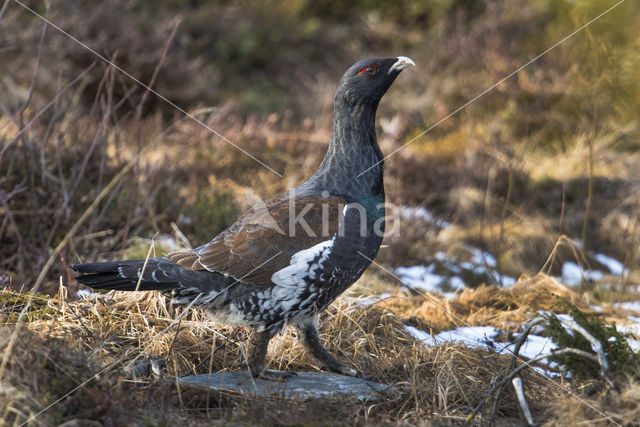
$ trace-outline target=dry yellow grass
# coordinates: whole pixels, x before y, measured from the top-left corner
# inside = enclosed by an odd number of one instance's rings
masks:
[[[513,332],[540,310],[559,312],[559,298],[565,299],[585,311],[593,313],[583,297],[543,273],[532,277],[523,277],[511,288],[482,287],[466,290],[452,300],[432,296],[390,297],[367,307],[350,297],[339,298],[322,317],[320,327],[329,350],[349,366],[380,382],[395,386],[378,402],[363,403],[355,400],[327,398],[302,401],[250,396],[177,387],[173,379],[183,375],[240,369],[246,357],[249,332],[242,327],[230,328],[209,320],[201,310],[170,307],[159,293],[110,293],[104,298],[69,300],[63,287],[55,297],[36,297],[26,316],[0,382],[0,406],[6,408],[1,422],[42,426],[74,420],[81,422],[153,424],[160,423],[198,425],[233,422],[248,423],[351,424],[355,423],[414,424],[428,421],[447,424],[467,422],[467,415],[485,398],[493,383],[508,374],[513,357],[451,342],[426,348],[405,331],[406,322],[432,332],[468,325],[491,325]],[[568,389],[581,398],[588,396],[588,404],[620,422],[633,424],[638,412],[636,383],[621,384],[620,395],[614,390],[556,379],[551,380],[527,369],[522,375],[528,402],[537,423],[570,425],[583,421],[602,421],[603,416],[568,394]],[[319,369],[306,353],[290,329],[271,342],[269,368],[306,371]],[[4,354],[9,337],[14,333],[17,314],[24,309],[28,295],[4,291],[1,302],[0,354]],[[163,379],[146,378],[131,380],[123,370],[133,362],[159,356],[166,359],[167,365]],[[518,405],[509,384],[496,407],[496,422],[506,424],[521,422]],[[488,423],[493,403],[491,399],[473,422]],[[601,315],[609,319],[616,313],[606,308]]]
[[[482,286],[472,289],[466,289],[453,299],[447,299],[438,295],[428,294],[428,296],[412,296],[405,298],[388,298],[380,304],[399,314],[409,322],[424,330],[435,333],[461,326],[493,326],[508,331],[516,331],[521,325],[535,316],[538,311],[549,311],[561,314],[565,308],[560,303],[561,299],[568,301],[586,313],[602,315],[613,314],[612,312],[596,313],[579,294],[547,275],[541,273],[532,277],[522,277],[513,287],[499,288],[495,286]]]
[[[110,300],[90,299],[69,301],[62,292],[46,303],[47,315],[41,318],[36,311],[18,334],[19,343],[12,352],[2,384],[1,402],[6,409],[4,422],[23,422],[44,409],[29,425],[43,425],[75,419],[106,420],[147,420],[152,423],[189,421],[194,424],[214,421],[332,423],[417,423],[424,420],[461,421],[484,397],[494,379],[506,373],[511,357],[455,344],[441,345],[426,349],[406,332],[404,324],[396,314],[378,305],[365,307],[345,298],[333,305],[323,317],[320,325],[329,349],[343,361],[377,381],[396,386],[380,402],[366,404],[351,400],[321,399],[310,401],[284,401],[278,398],[256,399],[249,396],[177,388],[171,379],[181,375],[237,369],[244,360],[248,335],[244,328],[227,328],[207,319],[200,310],[183,311],[165,305],[163,298],[155,293],[110,293]],[[289,331],[272,342],[269,366],[276,369],[309,370],[318,369],[297,342],[293,333]],[[133,360],[161,356],[167,359],[166,381],[147,379],[130,382],[121,370]],[[526,372],[527,394],[537,419],[544,419],[549,415],[544,398],[557,392],[542,376]],[[500,419],[516,421],[519,417],[515,397],[508,392],[499,404],[497,413]],[[7,336],[13,332],[15,326],[5,326],[0,333],[0,352],[4,350]],[[9,315],[11,308],[5,306],[2,313]],[[61,401],[46,409],[52,403],[64,396]]]
[[[555,405],[555,421],[560,425],[581,425],[598,426],[613,425],[612,421],[624,426],[640,426],[640,385],[635,380],[626,385],[618,392],[611,390],[600,391],[585,400],[591,407],[586,405],[573,396],[564,395]],[[593,408],[606,414],[610,419],[605,418]]]

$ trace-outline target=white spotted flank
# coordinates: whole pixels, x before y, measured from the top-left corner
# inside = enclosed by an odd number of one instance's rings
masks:
[[[304,250],[300,251],[293,255],[290,261],[290,265],[274,273],[271,279],[278,287],[289,288],[289,289],[298,287],[301,282],[306,278],[314,279],[317,271],[327,259],[331,251],[334,241],[333,239],[319,243],[314,246]]]
[[[276,302],[274,305],[284,312],[289,312],[295,307],[300,305],[302,301],[302,294],[308,289],[308,285],[304,282],[306,278],[315,279],[322,267],[322,265],[328,258],[334,243],[334,239],[322,242],[314,246],[296,253],[291,258],[290,265],[274,273],[271,279],[276,286],[272,290],[271,296]]]

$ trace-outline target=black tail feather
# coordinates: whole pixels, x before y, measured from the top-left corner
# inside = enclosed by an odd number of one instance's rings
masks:
[[[152,258],[147,260],[145,266],[145,260],[130,260],[69,265],[69,267],[81,274],[76,277],[77,281],[90,287],[96,289],[128,291],[138,290],[143,291],[158,290],[168,294],[175,289],[175,295],[182,296],[182,300],[188,303],[190,297],[194,297],[200,294],[212,294],[233,287],[232,292],[243,292],[238,282],[233,277],[205,270],[193,270],[179,266],[165,258]]]
[[[148,260],[145,267],[145,260],[133,260],[79,264],[75,264],[68,266],[81,274],[76,279],[81,283],[95,289],[103,289],[128,291],[139,290],[143,291],[152,290],[170,290],[179,286],[179,275],[174,274],[179,267],[164,258],[153,258]]]

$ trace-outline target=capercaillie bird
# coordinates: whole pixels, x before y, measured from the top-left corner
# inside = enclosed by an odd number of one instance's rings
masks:
[[[382,155],[375,132],[375,115],[380,100],[402,70],[414,63],[410,58],[401,57],[364,59],[351,66],[341,78],[334,100],[333,131],[327,154],[316,172],[299,186],[248,210],[232,225],[209,242],[195,249],[173,252],[166,257],[143,260],[128,260],[70,265],[79,273],[78,281],[95,289],[161,291],[176,304],[200,306],[213,318],[225,324],[249,326],[255,329],[248,365],[252,376],[270,379],[289,375],[264,369],[268,342],[289,323],[298,327],[306,349],[330,371],[346,374],[355,373],[337,360],[320,342],[317,327],[318,314],[322,311],[361,276],[378,252],[383,237],[385,216]]]

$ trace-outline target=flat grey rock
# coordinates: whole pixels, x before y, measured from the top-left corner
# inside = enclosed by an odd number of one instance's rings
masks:
[[[216,390],[223,390],[241,392],[258,396],[282,396],[290,398],[298,398],[302,399],[320,397],[332,397],[338,395],[346,395],[355,397],[360,400],[377,400],[385,390],[389,390],[390,386],[361,379],[333,373],[317,372],[296,372],[296,375],[283,382],[278,382],[252,378],[248,372],[244,370],[240,371],[225,372],[188,376],[177,379],[180,385],[206,388]]]

